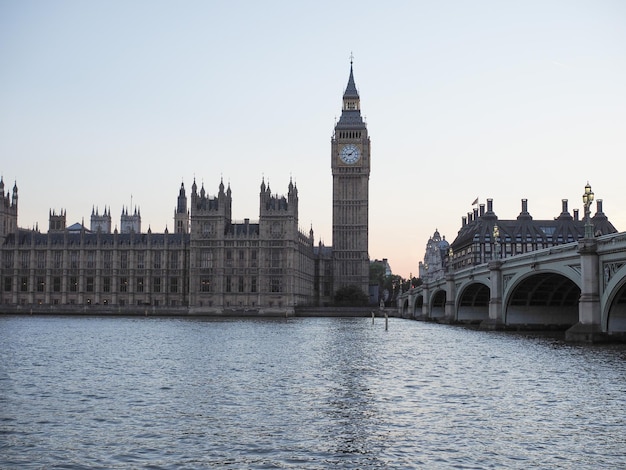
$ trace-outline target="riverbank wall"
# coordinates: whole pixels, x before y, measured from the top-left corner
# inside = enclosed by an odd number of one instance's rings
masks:
[[[299,307],[288,309],[233,309],[213,310],[182,306],[178,307],[164,307],[133,305],[134,306],[106,305],[1,305],[0,310],[0,315],[64,315],[123,316],[165,316],[204,317],[352,317],[371,317],[373,312],[375,316],[384,316],[384,312],[391,316],[395,316],[396,309],[386,309],[382,311],[377,307]]]

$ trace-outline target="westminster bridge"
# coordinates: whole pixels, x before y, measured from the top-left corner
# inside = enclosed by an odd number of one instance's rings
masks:
[[[452,323],[478,324],[485,329],[566,329],[566,339],[571,341],[594,342],[626,338],[626,231],[595,238],[583,238],[577,242],[560,245],[515,256],[498,259],[479,265],[446,273],[444,277],[412,288],[398,297],[397,310],[405,318]]]

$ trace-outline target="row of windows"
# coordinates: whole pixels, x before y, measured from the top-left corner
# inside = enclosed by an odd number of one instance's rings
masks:
[[[475,265],[488,262],[497,257],[509,257],[538,250],[555,246],[551,243],[540,243],[501,243],[498,247],[497,254],[495,245],[490,243],[480,244],[476,244],[460,251],[459,253],[454,253],[453,262],[453,268],[458,269],[468,265]]]
[[[136,305],[151,305],[157,307],[161,306],[161,301],[158,299],[152,299],[150,303],[149,303],[141,299],[136,300]],[[171,298],[168,302],[164,302],[163,305],[168,305],[172,307],[175,307],[179,305],[179,301]],[[20,305],[27,305],[29,302],[27,298],[23,297],[17,300]],[[105,298],[100,300],[101,305],[110,305],[112,300]],[[53,298],[50,303],[53,305],[60,305],[62,301],[58,298]],[[123,306],[128,305],[125,299],[117,299],[117,305]],[[71,298],[67,299],[67,305],[76,305],[76,299]],[[44,299],[40,298],[35,299],[35,304],[42,305],[45,303]],[[11,300],[6,296],[3,300],[0,296],[0,303],[11,303]],[[94,301],[90,298],[86,298],[84,304],[89,305],[93,305]]]
[[[247,292],[256,293],[258,289],[258,281],[256,277],[248,278],[241,276],[225,276],[225,292]],[[134,289],[130,288],[131,279],[127,277],[119,277],[117,281],[117,292],[124,293],[132,291],[142,293],[148,290],[145,278],[139,277],[134,279]],[[270,277],[268,287],[269,292],[278,293],[283,291],[282,279],[278,277]],[[67,280],[67,292],[79,292],[79,277],[70,276]],[[62,293],[63,287],[61,277],[52,277],[50,292]],[[210,278],[201,278],[200,283],[200,292],[212,292],[213,283]],[[96,291],[95,277],[85,277],[84,291],[88,293]],[[162,293],[162,278],[156,277],[151,279],[151,292],[156,293]],[[102,277],[101,291],[107,293],[112,292],[112,277]],[[42,293],[47,291],[45,277],[36,277],[35,282],[35,290]],[[29,292],[29,278],[26,276],[18,278],[19,292]],[[171,277],[168,283],[169,293],[179,293],[179,278]],[[13,276],[4,276],[4,292],[13,292]]]
[[[225,276],[225,292],[230,293],[235,292],[242,293],[246,292],[253,293],[258,293],[257,277],[247,278],[243,276],[234,277],[230,276]],[[279,293],[283,291],[282,279],[278,277],[271,277],[269,280],[269,292],[275,293]],[[213,291],[213,283],[211,278],[200,278],[200,292],[209,293]]]
[[[165,256],[159,251],[151,251],[148,257],[144,251],[133,251],[134,258],[131,257],[131,253],[127,251],[117,251],[115,257],[113,251],[102,251],[99,260],[96,252],[88,251],[84,253],[85,268],[94,269],[100,261],[99,265],[105,269],[111,269],[116,261],[119,268],[127,269],[132,265],[139,269],[146,269],[146,259],[149,258],[150,265],[156,269],[162,268],[164,259],[167,259],[167,266],[172,269],[180,269],[180,263],[183,257],[179,251],[170,251],[169,256]],[[80,251],[74,250],[68,252],[57,250],[52,252],[49,260],[46,251],[36,251],[34,261],[36,269],[44,269],[48,268],[59,269],[64,268],[64,253],[68,253],[67,260],[67,266],[71,269],[78,269],[80,265]],[[31,261],[31,251],[21,250],[18,255],[18,267],[22,269],[29,269]],[[3,268],[10,269],[14,267],[14,252],[6,250],[3,254]]]
[[[143,277],[134,278],[134,292],[141,293],[147,291],[148,287]],[[67,291],[72,292],[79,292],[79,278],[70,276],[67,281]],[[117,292],[129,292],[130,278],[121,276],[118,280],[118,288]],[[51,280],[50,292],[62,292],[62,277],[53,277]],[[162,293],[162,279],[158,277],[151,278],[151,292],[156,293]],[[95,277],[85,277],[84,292],[96,292]],[[18,287],[20,292],[29,292],[29,277],[23,276],[18,279]],[[47,292],[45,277],[37,277],[35,280],[35,288],[36,292]],[[171,277],[168,284],[170,293],[179,293],[179,279],[175,277]],[[101,291],[104,292],[112,292],[112,277],[103,277]],[[4,281],[4,292],[12,292],[13,288],[13,276],[5,276]]]
[[[229,249],[225,253],[224,267],[259,267],[257,250],[238,250],[234,251]],[[202,250],[199,254],[195,264],[197,268],[212,268],[220,265],[214,262],[214,255],[212,251],[208,250]],[[271,248],[269,251],[269,261],[265,264],[269,267],[280,267],[282,257],[283,249],[277,248]]]
[[[362,132],[364,131],[340,131],[338,134],[337,138],[342,139],[361,139],[362,137]],[[356,109],[356,104],[354,104],[352,109]]]

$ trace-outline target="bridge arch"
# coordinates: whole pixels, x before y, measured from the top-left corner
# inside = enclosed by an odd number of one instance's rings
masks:
[[[543,326],[548,325],[565,328],[576,324],[579,319],[579,311],[578,304],[581,293],[581,289],[575,280],[558,271],[545,270],[543,271],[533,271],[521,275],[506,289],[503,298],[504,311],[503,316],[504,323],[508,325],[532,325]]]
[[[444,289],[441,288],[434,291],[431,299],[430,306],[430,318],[435,319],[443,318],[445,315],[446,293]]]
[[[410,308],[409,302],[410,298],[408,297],[406,297],[403,302],[402,305],[401,315],[404,319],[406,317],[409,311],[409,306]]]
[[[626,332],[626,264],[614,273],[605,288],[605,301],[601,303],[604,307],[602,314],[603,330],[612,333],[621,333]]]
[[[455,308],[455,320],[462,322],[477,322],[489,319],[490,286],[485,283],[479,282],[472,282],[464,286],[457,297]]]
[[[411,317],[411,318],[415,318],[422,315],[422,311],[423,307],[424,297],[422,294],[419,294],[415,296],[414,301],[412,306]]]

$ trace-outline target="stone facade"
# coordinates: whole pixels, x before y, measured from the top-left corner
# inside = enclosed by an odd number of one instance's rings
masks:
[[[272,195],[269,186],[261,185],[259,222],[234,223],[231,219],[232,192],[221,183],[216,198],[207,197],[203,187],[198,193],[195,182],[192,189],[190,219],[178,217],[180,232],[156,234],[135,232],[131,227],[127,232],[105,233],[101,230],[94,232],[82,228],[76,232],[65,226],[66,213],[50,212],[50,230],[45,235],[35,230],[15,229],[4,234],[0,254],[2,285],[0,305],[29,306],[83,305],[96,312],[99,307],[116,306],[130,308],[186,307],[189,313],[292,313],[297,305],[315,305],[313,231],[305,234],[298,229],[298,189],[290,182],[287,196]],[[187,213],[185,189],[180,185],[178,213]],[[4,210],[1,223],[12,224],[11,212],[7,218]],[[121,220],[129,215],[123,210]]]
[[[195,312],[258,312],[262,313],[292,311],[296,305],[315,305],[314,276],[313,229],[306,235],[298,229],[298,190],[290,181],[287,196],[272,195],[269,185],[263,181],[260,190],[260,212],[258,222],[251,223],[248,218],[238,224],[231,220],[232,197],[230,187],[225,190],[224,185],[220,183],[218,195],[214,197],[207,196],[203,187],[198,194],[195,182],[192,188],[191,203],[190,262],[190,304]]]
[[[187,314],[292,314],[297,306],[322,306],[331,303],[336,288],[353,283],[367,293],[369,277],[368,241],[368,184],[370,168],[370,143],[365,124],[360,115],[360,104],[354,81],[351,64],[349,80],[343,99],[343,110],[332,139],[333,207],[333,247],[315,246],[312,227],[306,234],[298,225],[298,190],[290,180],[286,195],[274,195],[264,180],[260,184],[258,221],[232,221],[232,191],[220,182],[217,195],[212,197],[193,182],[189,205],[185,188],[181,182],[174,214],[174,233],[141,233],[141,215],[137,208],[122,208],[119,230],[111,231],[111,210],[106,208],[102,214],[94,208],[91,215],[91,231],[80,224],[67,227],[65,211],[50,211],[48,232],[19,228],[17,220],[17,186],[4,197],[4,182],[0,180],[2,199],[0,208],[0,310],[9,311],[26,307],[40,311],[57,311],[64,306],[75,306],[95,313],[115,308],[121,312],[176,309]]]
[[[331,163],[333,178],[333,269],[334,291],[344,286],[356,285],[367,295],[369,287],[368,221],[369,193],[369,177],[371,164],[370,141],[366,125],[361,116],[360,107],[360,99],[355,83],[351,64],[349,80],[343,98],[342,114],[335,127],[331,143]]]
[[[426,283],[434,280],[444,278],[447,267],[446,263],[449,253],[450,244],[445,240],[445,236],[441,236],[438,230],[435,230],[433,236],[429,238],[426,247],[423,262],[419,262],[419,277]]]

